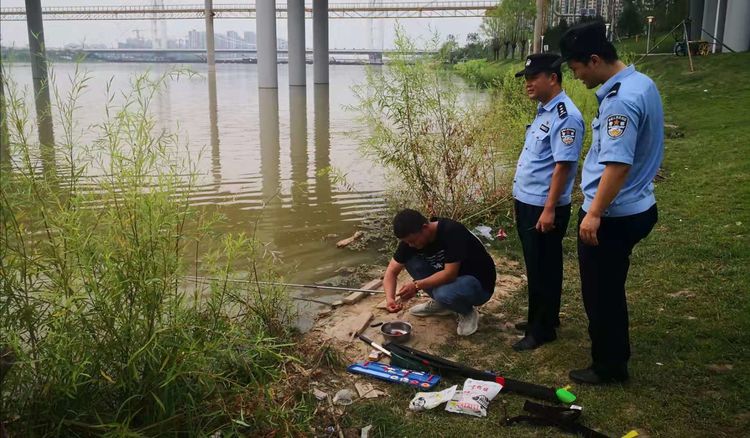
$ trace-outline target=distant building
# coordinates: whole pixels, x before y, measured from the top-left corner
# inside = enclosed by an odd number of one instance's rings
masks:
[[[552,5],[554,10],[561,15],[553,18],[553,24],[558,24],[561,19],[565,18],[568,23],[577,22],[580,17],[593,17],[600,16],[607,22],[612,22],[617,20],[623,9],[624,0],[553,0]]]
[[[229,49],[237,49],[242,47],[244,42],[240,35],[235,31],[228,31],[226,36],[227,38],[227,44]]]
[[[187,48],[192,49],[205,49],[206,33],[202,31],[192,30],[188,32]]]
[[[255,32],[249,31],[245,31],[244,34],[244,40],[245,44],[251,45],[254,47],[256,43],[256,36]]]
[[[138,37],[139,38],[129,38],[124,42],[118,42],[118,49],[153,49],[153,42],[150,40],[146,40],[142,38]]]

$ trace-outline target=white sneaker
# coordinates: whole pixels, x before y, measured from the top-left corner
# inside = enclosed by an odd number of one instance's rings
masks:
[[[458,319],[457,334],[460,336],[468,336],[476,332],[478,328],[479,312],[473,307],[472,310],[469,314],[465,315],[458,314]]]
[[[428,302],[422,303],[414,306],[409,309],[410,314],[421,317],[426,316],[438,316],[449,315],[453,313],[450,309],[446,308],[436,301],[431,298]]]

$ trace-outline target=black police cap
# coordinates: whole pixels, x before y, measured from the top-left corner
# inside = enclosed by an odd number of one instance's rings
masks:
[[[525,68],[514,75],[515,77],[528,76],[534,75],[543,72],[556,72],[559,68],[560,63],[558,61],[560,57],[559,55],[552,53],[537,53],[529,55],[526,59]]]
[[[598,54],[602,52],[611,44],[606,37],[606,29],[605,24],[601,21],[593,21],[591,22],[581,23],[570,28],[563,34],[560,40],[559,45],[561,56],[557,63],[559,65],[573,58],[587,58],[594,54]]]

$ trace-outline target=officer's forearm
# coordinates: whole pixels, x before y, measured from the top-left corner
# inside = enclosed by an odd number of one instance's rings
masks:
[[[622,163],[616,163],[612,162],[607,164],[603,172],[593,201],[587,213],[596,216],[601,216],[617,195],[624,184],[627,178],[630,169],[630,165]]]
[[[548,196],[545,203],[545,209],[554,209],[557,205],[559,199],[563,191],[569,173],[571,168],[571,162],[557,162],[554,168]]]

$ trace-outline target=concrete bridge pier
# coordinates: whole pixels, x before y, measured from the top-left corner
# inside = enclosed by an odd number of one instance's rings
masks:
[[[213,0],[205,0],[205,17],[206,39],[206,48],[207,62],[209,74],[211,73],[215,73],[215,44],[214,23]]]
[[[37,117],[39,140],[42,147],[42,160],[54,168],[54,136],[50,102],[49,81],[47,67],[47,61],[45,49],[41,0],[25,0],[30,55]]]
[[[287,0],[288,24],[288,54],[289,86],[306,86],[306,59],[305,36],[305,17],[304,0]]]
[[[258,86],[262,89],[273,89],[278,88],[277,47],[276,16],[276,6],[274,0],[256,1],[257,60],[258,66]]]
[[[329,43],[328,20],[328,0],[313,0],[313,52],[314,84],[329,84]]]

